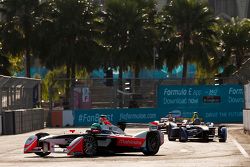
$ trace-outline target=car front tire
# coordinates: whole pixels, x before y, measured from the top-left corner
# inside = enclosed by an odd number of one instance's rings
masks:
[[[149,156],[155,155],[159,150],[160,144],[160,137],[158,133],[150,133],[150,131],[147,135],[146,140],[146,148],[143,150],[143,154]]]

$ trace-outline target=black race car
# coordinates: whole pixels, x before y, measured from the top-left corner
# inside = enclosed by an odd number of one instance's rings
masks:
[[[174,141],[178,138],[180,142],[187,142],[188,140],[199,139],[206,141],[212,140],[216,137],[220,138],[219,139],[219,142],[226,142],[227,138],[227,129],[226,127],[222,125],[218,127],[217,134],[216,136],[216,128],[213,123],[209,123],[203,124],[205,123],[200,123],[198,119],[193,122],[184,121],[182,124],[178,124],[171,122],[169,125],[168,136],[168,140],[170,141]]]

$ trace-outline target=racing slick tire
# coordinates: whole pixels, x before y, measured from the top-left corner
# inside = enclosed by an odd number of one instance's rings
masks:
[[[219,127],[218,132],[219,142],[226,142],[227,138],[227,128],[225,127]]]
[[[170,123],[168,126],[168,140],[171,141],[176,141],[176,138],[172,137],[172,125]]]
[[[145,149],[142,150],[144,151],[142,151],[144,155],[148,156],[152,156],[156,154],[159,150],[160,146],[160,137],[158,133],[154,132],[150,132],[147,134],[146,141],[146,145]]]
[[[84,136],[83,152],[84,156],[91,157],[95,156],[97,153],[97,142],[95,138],[91,135],[88,135]]]
[[[187,142],[188,140],[188,135],[186,129],[187,128],[181,127],[180,126],[179,140],[181,142]]]
[[[41,157],[44,157],[50,154],[50,152],[35,152],[35,154]]]
[[[209,132],[207,131],[203,131],[203,141],[205,142],[209,142]]]
[[[36,135],[38,139],[37,138],[38,142],[38,146],[43,147],[43,143],[38,141],[40,140],[39,139],[41,138],[50,135],[47,133],[37,133]],[[44,157],[50,154],[50,152],[35,152],[35,154],[41,157]]]

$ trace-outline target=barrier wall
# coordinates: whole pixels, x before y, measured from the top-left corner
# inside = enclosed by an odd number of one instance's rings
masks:
[[[246,132],[247,130],[249,134],[250,132],[250,83],[245,85],[244,86],[244,91],[245,99],[245,103],[244,107],[245,107],[243,111],[243,119],[244,129]]]
[[[51,123],[52,127],[62,127],[63,123],[63,109],[53,109],[52,113],[51,114]]]
[[[14,134],[14,127],[13,112],[11,111],[6,111],[2,113],[3,115],[3,134],[9,135],[10,134]]]
[[[250,131],[250,110],[243,110],[243,118],[244,130],[246,131]]]
[[[44,114],[43,109],[36,108],[34,109],[30,109],[24,110],[26,109],[14,110],[8,110],[3,112],[3,134],[7,135],[14,134],[18,134],[32,131],[44,128]]]
[[[157,108],[112,109],[105,109],[71,110],[52,112],[52,123],[54,127],[59,126],[88,126],[95,122],[98,122],[99,116],[103,114],[107,115],[111,122],[115,124],[122,121],[140,123],[145,123],[157,120],[171,112],[176,116],[185,117],[192,117],[193,112],[198,112],[200,116],[207,122],[222,123],[242,123],[243,121],[244,92],[242,85],[233,85],[207,86],[159,86],[157,91],[158,95],[158,104]]]
[[[0,135],[2,135],[2,115],[0,115]]]
[[[91,125],[91,124],[99,121],[99,116],[103,114],[107,115],[108,118],[111,122],[115,124],[118,122],[122,122],[139,123],[145,123],[157,120],[159,119],[159,113],[157,109],[151,108],[146,108],[142,109],[102,109],[82,110],[74,110],[73,114],[74,118],[74,126],[87,126]]]
[[[63,113],[62,117],[63,117],[62,125],[63,124],[62,126],[64,127],[73,126],[74,124],[74,118],[73,111],[71,110],[64,110]]]
[[[178,116],[187,117],[191,117],[194,112],[198,112],[200,116],[204,118],[205,121],[220,123],[224,122],[229,123],[242,123],[243,119],[244,94],[243,86],[239,85],[221,85],[217,86],[207,85],[201,86],[160,86],[158,89],[158,108],[161,110],[165,110],[165,113],[161,112],[162,116],[166,115],[166,113],[171,112]]]

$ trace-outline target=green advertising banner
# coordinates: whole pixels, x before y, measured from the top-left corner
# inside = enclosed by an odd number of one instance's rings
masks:
[[[204,118],[205,121],[218,122],[229,122],[227,123],[236,122],[242,122],[242,117],[244,102],[244,93],[243,86],[239,85],[228,85],[210,86],[205,85],[201,86],[160,86],[158,89],[158,107],[159,111],[163,116],[170,112],[174,113],[176,116],[185,117],[191,117],[193,112],[198,112],[200,116]]]
[[[110,121],[115,124],[118,122],[122,122],[147,123],[153,121],[158,120],[162,117],[166,116],[171,111],[175,116],[180,117],[191,118],[193,113],[194,112],[198,112],[200,117],[202,117],[204,122],[225,123],[242,123],[243,119],[243,113],[244,99],[243,86],[239,85],[233,85],[207,86],[203,86],[159,86],[157,92],[158,100],[158,104],[157,108],[145,108],[123,109],[87,109],[75,110],[73,111],[74,123],[75,126],[83,126],[90,125],[95,122],[98,122],[99,116],[103,114],[107,115]]]

